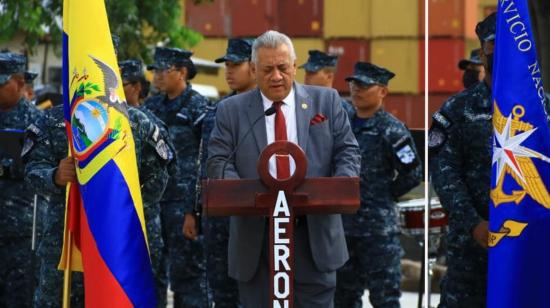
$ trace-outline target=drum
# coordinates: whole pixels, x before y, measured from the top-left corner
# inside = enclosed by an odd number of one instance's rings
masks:
[[[397,203],[398,206],[400,217],[401,226],[405,234],[412,236],[422,236],[424,233],[424,224],[425,202],[425,198],[420,199],[415,199]],[[437,198],[432,198],[430,215],[429,216],[429,234],[440,234],[446,231],[448,220],[447,214],[441,206]]]

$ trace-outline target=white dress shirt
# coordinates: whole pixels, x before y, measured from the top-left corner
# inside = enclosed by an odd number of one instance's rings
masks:
[[[281,108],[285,118],[286,124],[287,140],[298,145],[297,133],[296,112],[295,105],[296,107],[294,86],[290,92],[287,97],[283,99],[283,103]],[[267,137],[267,144],[269,145],[275,141],[275,114],[274,114],[265,118]],[[276,178],[277,174],[276,169],[275,155],[270,158],[269,165],[269,171],[272,176]],[[262,98],[264,109],[264,111],[272,107],[273,101],[270,100],[260,91]],[[290,175],[294,173],[296,166],[294,160],[290,156]]]

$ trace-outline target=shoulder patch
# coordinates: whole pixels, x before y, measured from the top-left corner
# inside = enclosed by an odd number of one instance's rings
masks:
[[[416,165],[418,162],[415,151],[414,152],[412,140],[408,135],[403,135],[401,138],[392,144],[393,150],[399,161],[405,165],[412,165],[412,164]]]
[[[194,121],[193,126],[196,126],[200,124],[205,117],[206,115],[206,113],[203,113]]]
[[[399,148],[405,144],[406,144],[406,142],[408,138],[406,135],[404,136],[403,136],[398,140],[394,143],[391,145],[395,148]]]
[[[429,132],[428,142],[428,146],[430,149],[434,149],[438,148],[444,144],[445,142],[447,137],[445,133],[439,129],[431,129]]]
[[[32,149],[34,145],[34,141],[30,138],[26,138],[24,142],[23,147],[21,153],[21,157],[23,157],[27,154],[28,154],[31,149]]]
[[[396,154],[400,161],[404,164],[411,164],[415,161],[416,157],[416,156],[413,150],[409,144],[406,144],[406,145],[397,150]]]
[[[436,111],[432,116],[432,118],[436,124],[437,123],[440,126],[445,129],[449,129],[452,125],[452,122],[444,115],[439,111]]]
[[[160,130],[158,126],[156,125],[154,125],[154,131],[152,137],[153,141],[156,142],[158,141],[158,138],[160,134]]]
[[[180,112],[179,112],[176,114],[176,118],[183,119],[181,120],[188,121],[189,119],[189,117],[187,115]]]
[[[156,144],[155,148],[158,154],[162,159],[167,160],[172,160],[173,156],[173,154],[166,143],[165,143],[163,139],[160,139]]]
[[[34,124],[30,124],[27,128],[27,132],[28,131],[32,133],[37,136],[39,136],[40,135],[42,131]]]

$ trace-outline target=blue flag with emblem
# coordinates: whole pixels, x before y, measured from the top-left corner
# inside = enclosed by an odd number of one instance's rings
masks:
[[[498,0],[496,35],[493,68],[493,125],[494,129],[489,233],[489,256],[488,307],[550,307],[550,295],[548,288],[550,273],[550,197],[548,190],[550,183],[550,132],[544,107],[545,101],[542,78],[530,22],[527,0]]]

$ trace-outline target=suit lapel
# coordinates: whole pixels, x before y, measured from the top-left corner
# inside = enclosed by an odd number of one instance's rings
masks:
[[[310,121],[313,116],[313,108],[311,99],[305,90],[303,86],[295,82],[295,106],[298,142],[299,146],[306,152],[306,149],[308,141]]]
[[[249,122],[250,127],[256,119],[264,113],[264,109],[262,100],[259,89],[254,89],[254,93],[250,93],[252,98],[248,106],[248,110],[247,115]],[[251,127],[259,152],[261,152],[267,145],[267,135],[266,130],[265,117],[258,121],[253,129]]]

